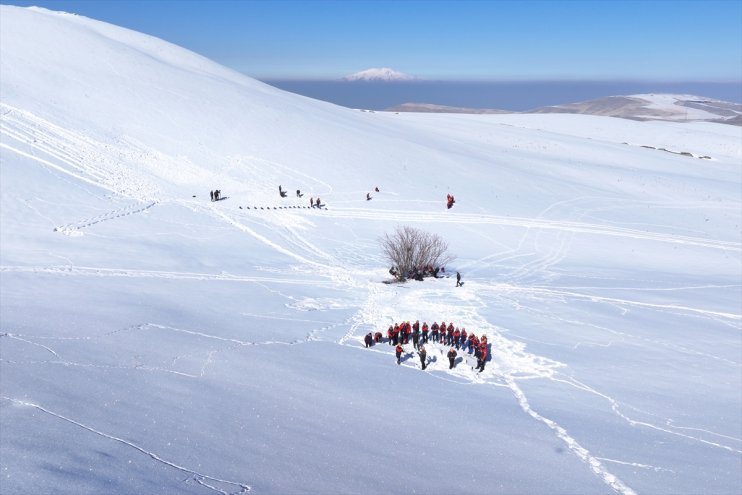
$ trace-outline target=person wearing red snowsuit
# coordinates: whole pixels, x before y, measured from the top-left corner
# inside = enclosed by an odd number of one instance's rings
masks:
[[[403,348],[401,344],[397,344],[395,351],[397,362],[398,366],[399,365],[401,361],[401,357],[403,350]]]
[[[440,326],[439,337],[439,342],[441,343],[445,343],[445,339],[447,327],[445,321],[442,321]]]
[[[453,345],[453,343],[454,327],[452,323],[449,323],[447,330],[447,345]]]
[[[426,322],[424,322],[422,326],[422,340],[423,344],[428,342],[428,338],[429,328]]]
[[[409,343],[410,336],[412,331],[411,326],[408,321],[405,325],[404,334],[404,342],[405,344]]]
[[[461,335],[460,330],[456,328],[453,333],[454,343],[457,350],[460,349],[460,339]]]
[[[392,345],[393,335],[393,327],[394,326],[390,325],[387,331],[387,336],[389,345]]]
[[[383,335],[380,331],[377,331],[374,335],[374,339],[375,343],[379,343],[382,341]]]
[[[485,342],[484,344],[480,344],[478,363],[478,368],[479,372],[483,372],[485,368],[485,364],[487,359],[487,346]]]

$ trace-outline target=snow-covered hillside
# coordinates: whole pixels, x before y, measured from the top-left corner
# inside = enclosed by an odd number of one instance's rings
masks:
[[[375,113],[350,110],[279,91],[161,40],[74,15],[0,6],[0,493],[570,493],[739,493],[742,488],[742,237],[742,128],[714,123],[641,122],[585,115],[464,115]],[[445,345],[428,344],[429,367],[423,372],[410,344],[399,367],[387,343],[364,349],[363,336],[398,321],[445,321],[489,337],[492,358],[478,374],[473,357],[460,349],[457,365],[449,370]],[[452,277],[391,285],[378,240],[401,224],[444,235],[457,259],[445,271],[462,273],[463,288]],[[309,198],[321,197],[325,209],[307,209]],[[452,210],[444,208],[447,192],[457,197]],[[209,201],[212,189],[221,189],[223,201]]]

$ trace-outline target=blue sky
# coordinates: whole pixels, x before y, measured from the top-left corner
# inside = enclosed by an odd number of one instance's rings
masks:
[[[712,1],[354,1],[120,1],[10,0],[2,3],[17,5],[35,5],[72,12],[151,34],[187,48],[257,78],[333,79],[372,67],[386,67],[428,79],[457,80],[618,80],[662,81],[742,81],[742,0]]]

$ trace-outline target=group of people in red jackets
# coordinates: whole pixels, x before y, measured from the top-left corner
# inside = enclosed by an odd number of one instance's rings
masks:
[[[477,359],[477,370],[484,371],[489,352],[487,336],[483,334],[480,339],[474,332],[467,332],[464,327],[458,328],[451,322],[447,323],[442,321],[439,325],[436,321],[429,327],[426,321],[421,324],[418,320],[411,324],[409,320],[391,325],[387,329],[387,342],[390,346],[394,346],[398,365],[401,361],[401,357],[404,350],[402,346],[411,342],[420,355],[423,371],[427,366],[427,353],[423,346],[430,341],[451,347],[447,354],[450,364],[449,369],[454,368],[457,350],[474,354]],[[373,333],[369,332],[364,339],[367,348],[377,343],[384,342],[384,337],[381,331]]]

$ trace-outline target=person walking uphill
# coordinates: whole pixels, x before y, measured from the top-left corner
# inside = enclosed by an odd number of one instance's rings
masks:
[[[420,349],[418,353],[420,357],[422,368],[422,370],[425,370],[427,366],[426,362],[427,354],[426,350],[425,350],[424,346],[420,346]]]
[[[450,364],[449,369],[453,369],[455,364],[455,358],[457,357],[457,353],[455,349],[451,348],[447,354],[448,359]]]
[[[461,282],[461,276],[459,272],[457,270],[456,275],[456,287],[460,287],[462,285]]]
[[[395,351],[397,362],[398,366],[400,364],[401,360],[401,356],[403,352],[403,348],[401,344],[397,344]]]

